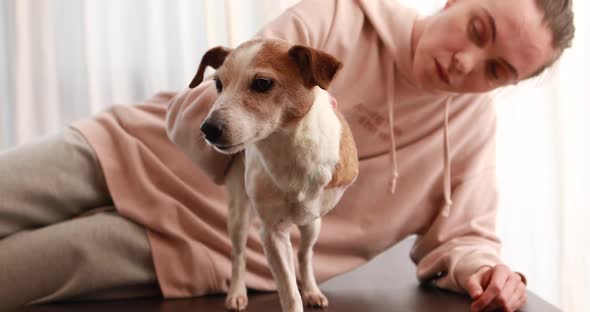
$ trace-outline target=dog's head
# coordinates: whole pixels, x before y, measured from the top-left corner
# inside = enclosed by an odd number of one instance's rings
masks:
[[[200,128],[208,144],[223,153],[232,154],[242,150],[249,144],[265,138],[275,131],[280,131],[300,120],[309,111],[313,101],[313,87],[318,86],[326,90],[330,83],[342,66],[341,62],[329,54],[307,47],[276,40],[254,40],[243,43],[233,50],[222,47],[211,48],[203,57],[197,73],[190,85],[192,89],[202,82],[205,69],[210,66],[217,70],[213,78],[218,92],[218,97]]]

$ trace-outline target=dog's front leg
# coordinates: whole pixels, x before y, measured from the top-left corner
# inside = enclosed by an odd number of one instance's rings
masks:
[[[293,265],[293,253],[288,229],[280,229],[263,225],[261,229],[261,237],[263,244],[265,253],[276,284],[283,312],[303,312],[303,306],[297,286],[295,271]]]
[[[225,304],[227,309],[239,311],[245,309],[248,303],[247,292],[245,281],[246,270],[245,251],[249,225],[250,227],[251,213],[250,208],[247,201],[239,201],[230,208],[228,228],[232,244],[231,261],[232,259],[232,275],[230,288],[227,295]]]
[[[244,164],[242,158],[237,156],[228,174],[227,182],[229,197],[228,225],[228,230],[232,244],[231,258],[232,262],[232,274],[230,288],[227,295],[225,303],[227,309],[237,311],[244,310],[248,304],[247,291],[245,282],[246,268],[245,253],[249,227],[253,218],[253,214],[248,197],[245,191],[244,180]]]
[[[303,226],[299,226],[301,237],[301,244],[298,253],[299,268],[301,272],[302,290],[302,295],[303,301],[307,306],[324,307],[328,307],[328,300],[324,294],[320,290],[318,286],[314,275],[312,262],[313,248],[319,236],[321,225],[321,218],[318,218],[308,224]]]

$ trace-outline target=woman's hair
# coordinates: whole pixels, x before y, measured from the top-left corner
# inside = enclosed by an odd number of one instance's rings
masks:
[[[573,8],[572,5],[572,0],[535,0],[538,7],[544,15],[543,22],[546,26],[547,25],[552,34],[553,39],[552,43],[556,53],[552,60],[531,76],[534,77],[542,73],[556,61],[563,53],[565,49],[571,47],[575,32]]]

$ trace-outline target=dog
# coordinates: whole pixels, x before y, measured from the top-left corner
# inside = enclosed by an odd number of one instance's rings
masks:
[[[258,39],[245,42],[234,49],[215,47],[204,53],[196,75],[188,87],[193,88],[201,83],[207,66],[216,69],[213,80],[218,93],[218,97],[200,126],[206,144],[223,154],[236,155],[227,171],[226,184],[229,198],[228,217],[228,230],[232,244],[232,278],[225,304],[229,310],[244,310],[247,305],[247,292],[245,282],[245,250],[248,229],[254,217],[259,216],[261,223],[260,237],[269,266],[276,284],[283,312],[303,312],[303,303],[309,306],[326,307],[329,302],[318,286],[312,268],[313,247],[319,236],[322,216],[331,210],[338,202],[347,188],[354,183],[358,174],[357,152],[349,126],[333,104],[333,99],[326,90],[342,66],[341,62],[329,54],[312,48],[279,40]],[[302,237],[298,255],[301,277],[301,296],[297,287],[289,229],[296,224]]]

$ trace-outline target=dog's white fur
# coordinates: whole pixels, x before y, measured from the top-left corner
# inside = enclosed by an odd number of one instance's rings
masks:
[[[343,195],[346,187],[339,187],[323,190],[324,186],[332,179],[332,173],[339,159],[339,147],[341,131],[341,125],[331,104],[329,94],[318,87],[314,87],[315,101],[310,111],[292,131],[274,134],[259,142],[246,146],[243,157],[236,157],[228,174],[227,185],[230,196],[229,230],[232,243],[232,279],[227,301],[228,308],[237,309],[244,308],[246,303],[245,270],[244,248],[248,229],[254,215],[251,210],[250,203],[260,217],[263,224],[261,235],[262,241],[269,263],[274,275],[281,300],[287,300],[285,307],[290,311],[303,311],[295,277],[288,229],[293,224],[298,225],[301,235],[301,244],[298,256],[300,263],[302,286],[302,295],[307,304],[322,306],[327,305],[327,298],[321,293],[313,273],[312,261],[313,247],[319,235],[321,224],[320,217],[333,208]]]
[[[232,274],[231,285],[226,300],[226,307],[233,310],[243,310],[247,304],[245,277],[245,252],[248,229],[255,215],[261,218],[261,241],[277,286],[283,310],[291,312],[303,312],[303,305],[297,286],[293,255],[289,234],[290,227],[294,224],[298,226],[301,234],[301,241],[298,257],[301,273],[301,294],[305,304],[326,307],[329,301],[321,292],[314,277],[312,265],[313,246],[319,235],[321,224],[321,217],[335,206],[347,188],[354,180],[347,184],[326,188],[332,179],[341,155],[341,141],[343,126],[331,102],[331,96],[318,86],[312,88],[313,103],[307,113],[295,125],[288,127],[276,126],[280,116],[271,112],[261,120],[253,111],[235,104],[236,98],[243,96],[242,87],[248,84],[256,55],[261,51],[262,43],[255,43],[239,51],[234,57],[231,70],[233,82],[224,89],[211,109],[206,119],[219,119],[225,122],[230,143],[220,149],[219,145],[206,142],[220,152],[228,154],[245,151],[236,155],[227,175],[226,183],[229,195],[229,208],[228,229],[232,243]]]
[[[245,150],[246,176],[246,190],[251,199],[260,205],[268,206],[287,205],[297,203],[303,209],[302,216],[292,215],[297,212],[285,211],[284,216],[276,210],[273,214],[280,218],[286,218],[293,223],[300,225],[309,223],[311,218],[315,219],[321,216],[320,210],[317,204],[319,192],[332,178],[332,174],[339,159],[340,148],[341,124],[332,106],[329,94],[324,90],[316,86],[313,91],[315,98],[310,110],[300,122],[293,128],[274,133],[265,139],[257,142]],[[265,191],[259,196],[258,190]]]

